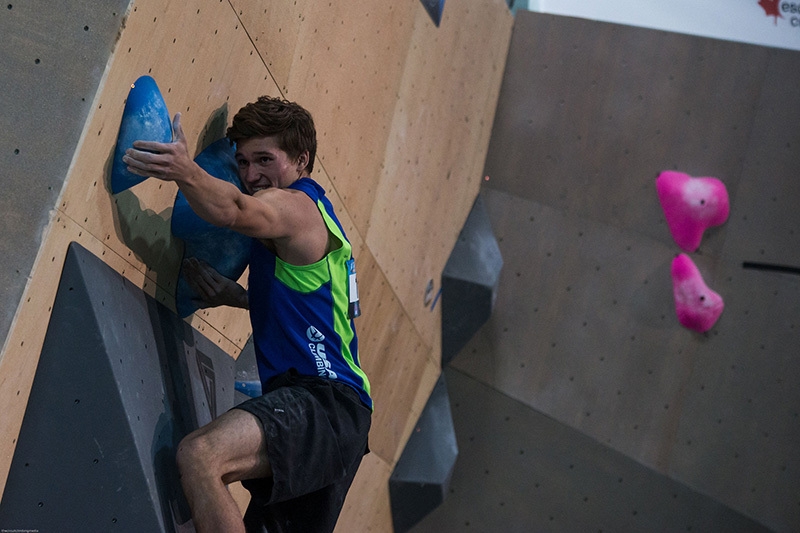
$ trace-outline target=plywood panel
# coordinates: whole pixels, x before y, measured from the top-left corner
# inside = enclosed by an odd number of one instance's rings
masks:
[[[356,320],[359,336],[359,348],[363,367],[371,381],[374,406],[370,446],[374,452],[389,464],[394,465],[411,431],[410,426],[418,417],[439,374],[439,362],[432,357],[433,349],[422,340],[392,290],[388,281],[370,254],[366,250],[361,256],[358,268],[359,292],[362,303],[362,316]],[[420,404],[419,395],[424,396]]]
[[[371,453],[365,456],[345,501],[344,506],[335,530],[337,533],[364,532],[386,533],[392,530],[392,520],[389,493],[389,478],[392,472],[392,466],[375,454]]]
[[[369,223],[369,216],[381,171],[400,79],[403,72],[417,5],[413,2],[381,3],[335,2],[329,4],[302,2],[288,8],[282,4],[264,8],[240,8],[242,20],[250,28],[259,28],[255,44],[267,63],[278,62],[275,68],[271,68],[283,95],[306,106],[314,116],[318,134],[320,164],[324,166],[362,234],[366,234]],[[281,22],[290,19],[289,29]]]
[[[111,63],[103,89],[97,99],[59,207],[63,212],[138,268],[147,272],[147,276],[169,292],[174,291],[182,249],[169,231],[169,218],[177,189],[174,184],[150,180],[112,197],[108,186],[110,159],[115,145],[124,102],[132,82],[141,75],[148,74],[156,80],[171,112],[183,114],[183,124],[189,145],[199,151],[204,145],[224,134],[227,115],[261,94],[278,94],[230,5],[199,2],[192,4],[182,2],[137,4],[131,12]],[[225,309],[204,314],[216,330],[234,339],[240,347],[247,340],[249,325],[240,311]]]
[[[315,3],[310,0],[296,0],[292,2],[255,2],[244,0],[231,0],[230,3],[247,32],[280,92],[285,92],[287,80],[294,60],[306,14]]]
[[[453,1],[447,4],[441,26],[437,29],[424,9],[418,9],[414,21],[414,29],[389,137],[386,159],[371,214],[367,243],[424,339],[438,340],[440,324],[424,305],[425,287],[433,279],[438,289],[441,273],[482,181],[482,169],[499,86],[497,80],[504,66],[512,18],[504,3],[491,1],[481,3]]]

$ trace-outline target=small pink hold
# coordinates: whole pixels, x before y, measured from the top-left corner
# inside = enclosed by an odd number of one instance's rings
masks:
[[[679,322],[685,327],[701,333],[705,332],[712,328],[723,311],[724,303],[720,295],[707,287],[698,269],[692,260],[685,254],[679,254],[672,262],[671,272],[673,283],[673,290],[676,309]]]
[[[699,247],[704,231],[710,227],[722,225],[727,219],[730,211],[728,193],[726,187],[719,179],[711,177],[692,177],[684,173],[673,171],[665,171],[660,173],[656,181],[657,193],[673,238],[680,248],[687,252],[693,252]]]

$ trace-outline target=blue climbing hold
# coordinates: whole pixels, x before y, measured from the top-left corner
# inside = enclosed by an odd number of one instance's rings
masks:
[[[179,191],[175,200],[171,221],[172,234],[184,242],[184,258],[194,257],[206,262],[222,275],[230,279],[237,280],[243,273],[249,261],[251,238],[229,229],[215,226],[200,218],[192,209],[183,193]],[[222,138],[208,146],[195,158],[195,162],[212,176],[229,182],[243,190],[238,174],[234,148],[227,138]],[[198,310],[194,294],[184,276],[182,267],[176,288],[176,310],[183,319]]]
[[[132,147],[135,140],[142,140],[164,142],[172,142],[172,127],[171,118],[161,93],[154,79],[149,76],[141,76],[134,82],[129,93],[123,113],[113,159],[111,174],[111,190],[113,194],[119,193],[145,180],[146,178],[130,173],[122,160],[126,150]]]
[[[436,26],[439,27],[441,22],[444,6],[445,0],[421,0],[421,2]]]
[[[256,380],[245,381],[235,380],[235,390],[249,397],[254,398],[260,397],[262,394],[262,385],[260,381]]]

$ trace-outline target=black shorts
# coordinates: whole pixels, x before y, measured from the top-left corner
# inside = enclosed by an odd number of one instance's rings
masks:
[[[364,454],[368,453],[367,441],[371,420],[371,410],[361,402],[358,393],[347,385],[319,377],[303,376],[291,372],[270,380],[264,395],[245,402],[236,407],[251,413],[260,420],[266,438],[268,458],[273,472],[272,478],[245,480],[241,483],[252,495],[244,519],[247,532],[333,532],[347,493]]]

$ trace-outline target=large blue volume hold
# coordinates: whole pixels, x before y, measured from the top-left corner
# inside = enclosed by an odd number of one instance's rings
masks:
[[[140,76],[131,87],[123,113],[112,165],[111,176],[111,189],[113,194],[119,193],[145,180],[147,178],[130,173],[122,160],[126,150],[132,147],[134,141],[139,140],[162,142],[172,142],[172,129],[171,118],[165,102],[155,80],[149,76]]]
[[[248,263],[251,243],[250,238],[232,230],[215,226],[203,220],[192,209],[183,193],[179,191],[176,197],[171,220],[171,232],[185,243],[184,258],[194,257],[206,262],[222,275],[230,279],[237,280],[243,273]],[[234,148],[227,138],[222,138],[208,146],[195,158],[195,162],[212,176],[230,182],[243,191],[238,174]],[[191,289],[181,270],[176,289],[176,310],[183,319],[197,310],[198,306],[193,300],[196,296]]]

